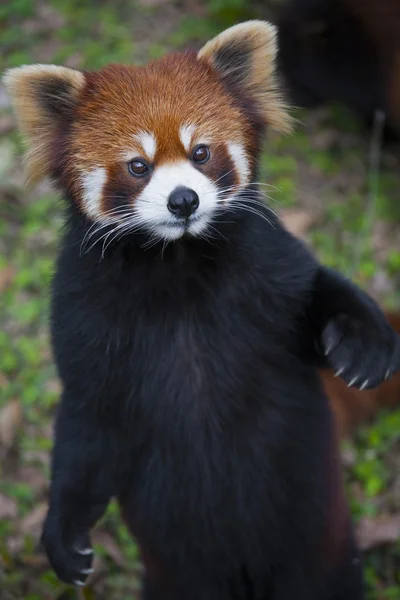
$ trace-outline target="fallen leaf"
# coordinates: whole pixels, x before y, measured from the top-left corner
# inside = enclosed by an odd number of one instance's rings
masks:
[[[126,563],[123,554],[114,540],[111,535],[104,531],[94,531],[93,538],[93,543],[101,545],[105,550],[109,556],[114,562],[118,566],[122,569],[126,568]]]
[[[35,492],[36,496],[47,490],[48,486],[48,481],[44,474],[40,469],[30,465],[22,465],[16,472],[16,473],[12,475],[12,479],[16,478],[15,479],[29,485],[30,488]]]
[[[0,135],[4,135],[9,133],[15,128],[16,124],[14,116],[11,114],[5,114],[0,116]]]
[[[30,535],[37,540],[39,539],[41,533],[42,527],[43,522],[47,512],[48,504],[43,502],[37,506],[27,515],[20,521],[19,528],[22,534]]]
[[[386,515],[380,516],[374,519],[365,517],[361,519],[356,529],[356,533],[359,545],[362,550],[366,550],[383,545],[396,542],[400,537],[400,514],[395,515]]]
[[[25,565],[29,567],[37,569],[41,569],[48,566],[48,562],[47,558],[44,553],[39,553],[34,555],[29,555],[19,554],[18,559],[20,561]]]
[[[9,286],[12,282],[14,278],[15,274],[15,270],[12,266],[7,266],[7,267],[0,269],[0,293],[4,292]]]
[[[7,451],[13,444],[16,434],[22,420],[22,409],[20,401],[17,399],[13,399],[6,404],[0,411],[0,446]]]
[[[106,563],[102,557],[95,554],[93,559],[93,563],[92,565],[93,569],[93,573],[88,576],[87,583],[88,586],[92,586],[106,575],[108,570]]]
[[[54,378],[55,379],[50,379],[46,381],[45,385],[45,389],[47,393],[48,392],[58,396],[60,395],[62,390],[61,383],[59,380]],[[46,352],[46,354],[46,360],[48,357]]]
[[[16,502],[12,499],[0,493],[0,519],[11,519],[17,517],[17,506]]]
[[[11,559],[13,559],[20,555],[23,550],[24,546],[24,536],[20,535],[14,535],[10,536],[7,536],[6,541],[6,548],[8,552]]]
[[[388,297],[390,293],[394,293],[395,289],[393,280],[389,276],[386,272],[377,268],[376,272],[372,278],[371,287],[374,293],[379,296]]]
[[[354,447],[346,446],[348,447],[343,448],[341,452],[341,458],[343,465],[347,468],[353,467],[356,462],[356,452]]]
[[[333,148],[334,148],[337,143],[337,133],[336,129],[324,127],[323,129],[317,130],[313,138],[312,142],[315,149],[322,151],[328,151]]]
[[[78,52],[76,52],[68,56],[68,58],[64,61],[66,66],[70,68],[77,69],[82,66],[83,59],[82,54]]]
[[[294,235],[298,237],[303,237],[306,233],[318,220],[321,215],[317,212],[313,212],[302,209],[282,209],[279,215],[284,226]]]
[[[95,595],[93,591],[93,590],[88,587],[83,588],[85,589],[80,590],[82,594],[82,600],[95,600]]]

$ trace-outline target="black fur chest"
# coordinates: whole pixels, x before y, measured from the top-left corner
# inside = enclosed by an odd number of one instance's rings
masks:
[[[150,416],[156,425],[155,407],[173,412],[177,425],[191,419],[234,420],[253,410],[252,401],[266,377],[270,381],[286,375],[286,361],[296,361],[296,319],[301,312],[305,283],[297,271],[282,273],[279,264],[269,274],[258,253],[233,246],[220,253],[215,249],[192,246],[167,249],[165,255],[147,255],[143,251],[120,248],[100,262],[96,256],[79,257],[70,252],[70,243],[61,255],[53,289],[52,331],[55,354],[61,377],[65,384],[79,387],[82,396],[94,398],[93,403],[126,422],[137,413]]]
[[[286,490],[304,486],[295,463],[304,460],[302,447],[314,454],[319,441],[315,436],[315,413],[308,407],[310,418],[297,427],[296,411],[301,411],[305,401],[316,406],[321,393],[314,371],[303,364],[297,352],[297,320],[311,268],[302,271],[295,265],[283,272],[281,256],[275,268],[268,271],[257,253],[251,252],[251,261],[240,247],[221,256],[184,253],[133,260],[122,253],[103,261],[83,264],[66,253],[61,255],[53,293],[53,343],[61,380],[96,416],[100,426],[117,429],[122,475],[118,494],[132,529],[142,544],[167,565],[172,554],[175,558],[169,569],[178,569],[181,552],[192,554],[194,563],[206,561],[219,571],[232,568],[231,553],[241,547],[240,560],[265,571],[265,555],[279,549],[285,524],[281,519],[293,501]],[[256,533],[249,538],[246,528],[252,527]],[[171,544],[176,544],[176,551],[171,553]],[[302,446],[301,438],[309,440]]]

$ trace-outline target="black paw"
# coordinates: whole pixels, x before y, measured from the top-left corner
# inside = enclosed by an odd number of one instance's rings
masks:
[[[48,517],[45,522],[41,541],[46,553],[51,566],[60,580],[68,584],[80,586],[84,586],[88,577],[93,571],[92,565],[93,555],[93,551],[90,545],[90,540],[87,532],[79,532],[70,528],[63,527],[59,520],[55,518]]]
[[[400,367],[400,345],[399,338],[388,324],[384,323],[385,327],[379,328],[366,325],[354,318],[347,315],[340,315],[329,321],[322,333],[322,340],[323,351],[329,364],[334,370],[336,376],[341,376],[347,383],[349,387],[355,387],[361,390],[374,388],[381,384],[384,380],[389,379]]]

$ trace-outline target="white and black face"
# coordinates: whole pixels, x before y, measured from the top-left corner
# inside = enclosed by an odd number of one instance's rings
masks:
[[[284,109],[274,91],[273,72],[275,29],[266,22],[249,22],[232,28],[209,42],[200,52],[169,55],[144,67],[110,66],[98,72],[85,74],[60,67],[38,65],[11,70],[6,79],[23,130],[29,142],[28,167],[34,179],[48,173],[55,177],[84,214],[100,229],[111,225],[117,235],[144,231],[161,240],[172,241],[185,236],[204,236],[217,214],[224,211],[250,182],[259,150],[259,134],[266,123],[284,129],[287,121]]]
[[[136,209],[139,219],[158,236],[167,240],[174,240],[185,234],[192,235],[201,234],[207,227],[218,207],[220,199],[218,184],[201,171],[201,166],[211,159],[211,150],[207,144],[199,144],[193,151],[190,160],[178,161],[174,163],[162,165],[155,169],[150,181],[136,199]],[[131,170],[144,163],[136,161],[131,164]],[[227,174],[222,173],[222,179]]]
[[[211,159],[211,152],[209,146],[205,144],[200,144],[192,151],[189,159],[168,163],[155,168],[146,186],[136,199],[135,208],[139,219],[156,235],[167,240],[174,240],[185,234],[194,235],[201,233],[207,226],[218,206],[219,196],[219,189],[216,183],[203,172],[201,166]],[[129,165],[134,177],[137,167],[142,168],[143,162],[135,160]],[[150,171],[151,167],[146,166],[146,172]]]
[[[82,198],[86,212],[98,222],[120,222],[121,226],[144,228],[158,238],[169,241],[176,240],[184,235],[195,236],[204,234],[217,212],[224,209],[229,200],[250,182],[250,165],[244,146],[236,141],[221,142],[216,135],[207,134],[193,124],[176,124],[175,128],[163,129],[161,122],[158,131],[140,131],[131,137],[130,146],[121,153],[119,168],[98,167],[81,176]]]

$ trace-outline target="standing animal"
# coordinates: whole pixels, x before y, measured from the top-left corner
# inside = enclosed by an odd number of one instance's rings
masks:
[[[266,22],[251,21],[226,30],[196,52],[170,54],[143,67],[114,65],[95,72],[81,72],[57,66],[26,66],[10,70],[5,79],[28,149],[26,160],[31,181],[48,174],[64,196],[67,218],[52,289],[51,331],[55,358],[63,388],[56,420],[49,507],[42,538],[51,565],[61,580],[82,586],[92,567],[90,531],[114,495],[118,499],[125,519],[140,548],[146,572],[142,592],[144,600],[357,600],[362,598],[362,572],[340,476],[332,415],[317,370],[330,365],[351,386],[368,390],[391,376],[399,367],[399,342],[380,309],[365,293],[336,272],[322,266],[261,201],[255,175],[265,128],[288,130],[290,120],[275,81],[276,29]]]

